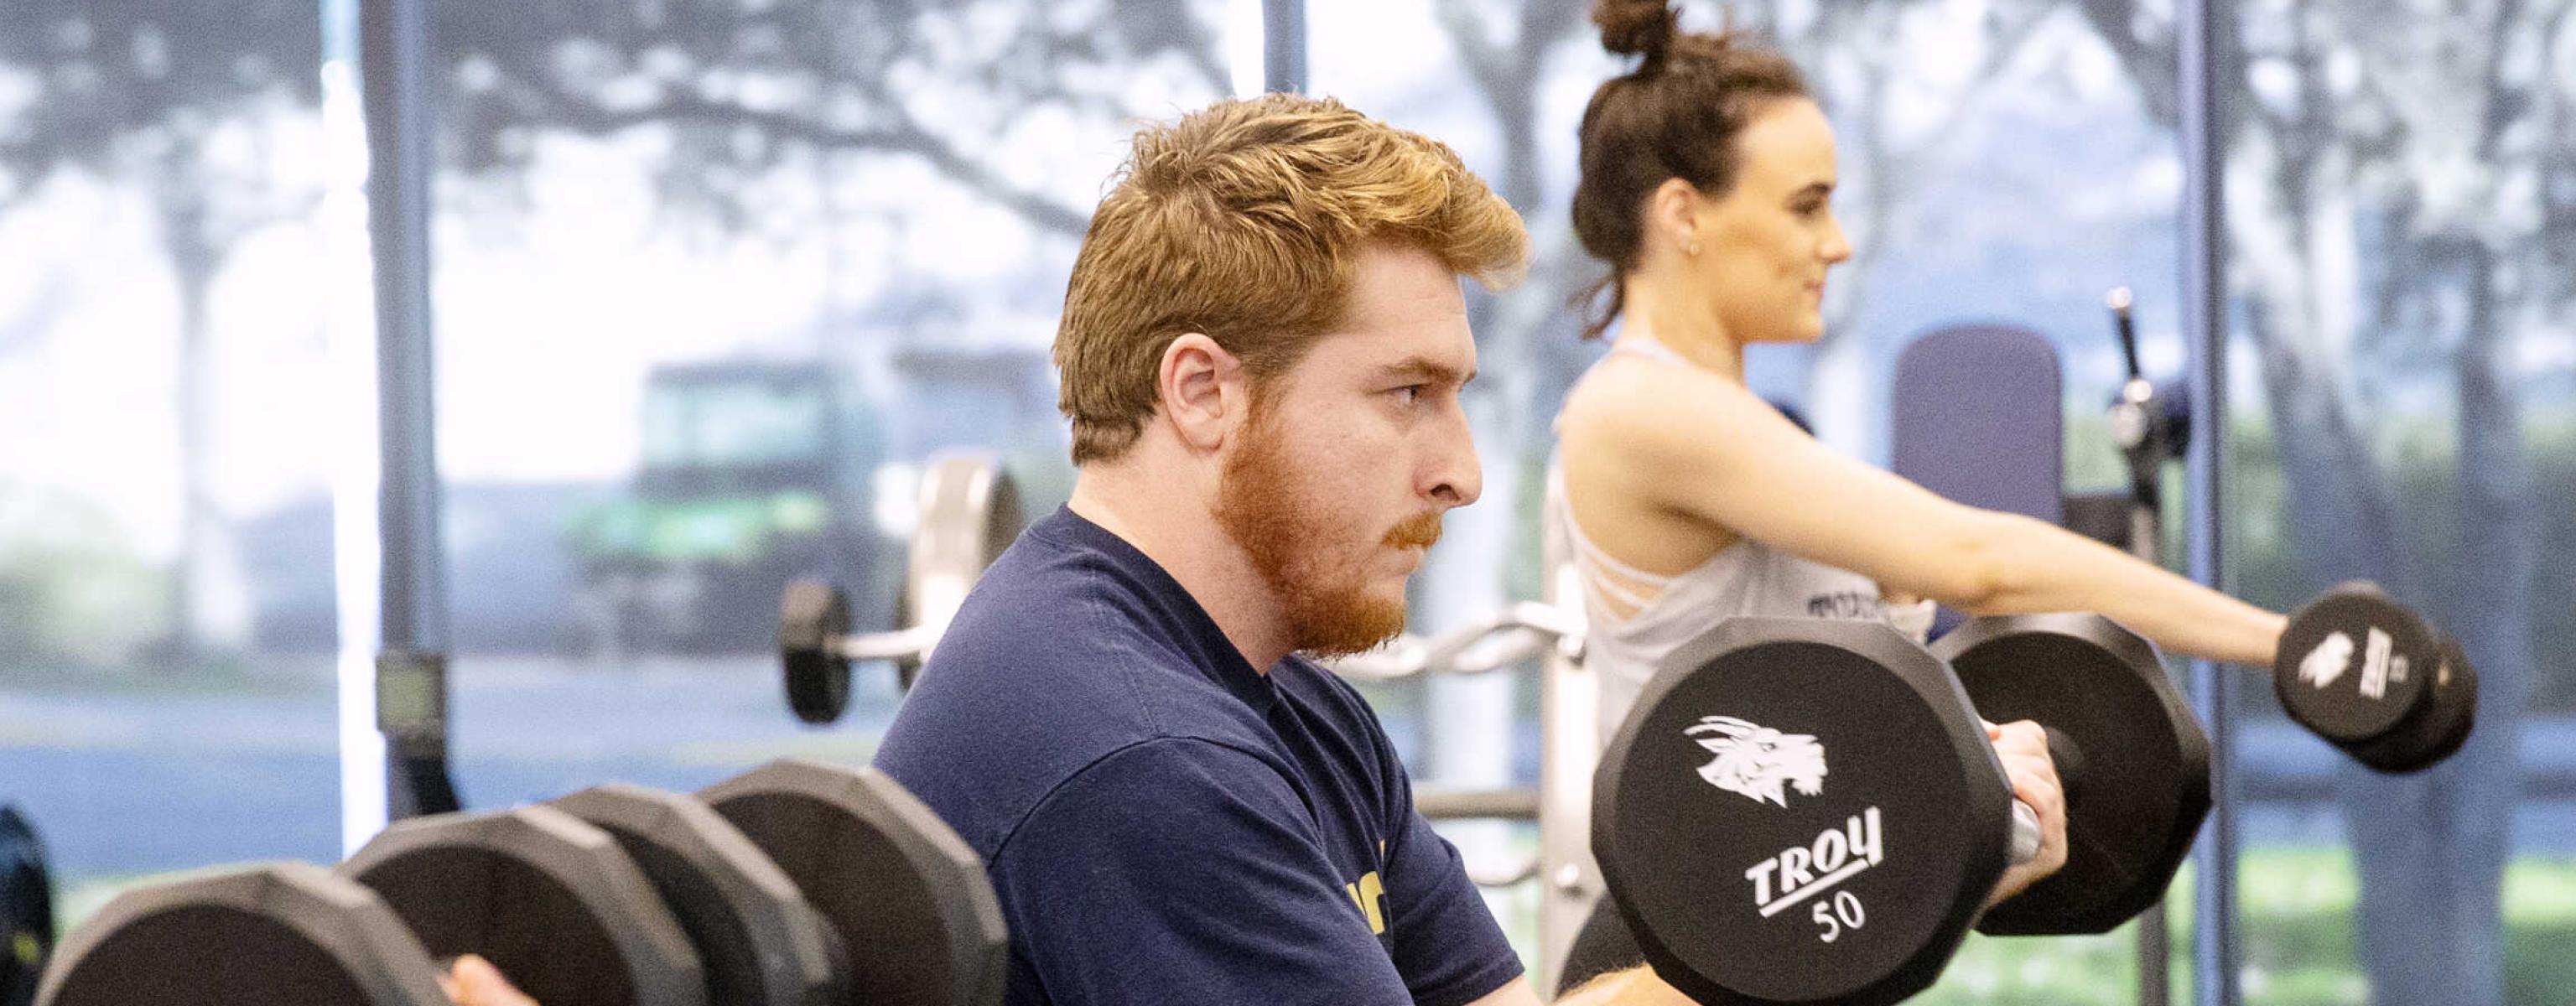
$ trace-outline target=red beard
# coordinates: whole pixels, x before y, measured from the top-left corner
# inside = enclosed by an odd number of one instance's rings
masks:
[[[1395,637],[1405,628],[1407,611],[1403,598],[1379,599],[1365,591],[1370,554],[1351,555],[1340,545],[1353,537],[1344,517],[1299,495],[1301,481],[1266,402],[1255,394],[1241,445],[1225,464],[1212,514],[1222,528],[1247,554],[1282,606],[1293,649],[1324,658],[1366,651]],[[1441,535],[1440,513],[1434,510],[1403,521],[1378,540],[1388,547],[1430,547]]]

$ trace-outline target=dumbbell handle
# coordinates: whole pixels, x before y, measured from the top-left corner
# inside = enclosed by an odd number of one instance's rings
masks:
[[[2027,802],[2015,799],[2012,804],[2011,830],[2009,847],[2010,853],[2009,863],[2015,867],[2035,859],[2043,841],[2042,829],[2036,812]]]
[[[1369,680],[1397,679],[1425,673],[1474,674],[1508,666],[1553,643],[1571,654],[1581,645],[1581,620],[1558,606],[1523,600],[1479,620],[1430,637],[1404,636],[1379,649],[1330,661],[1329,667],[1342,677]]]
[[[2042,831],[2037,812],[2025,802],[2015,798],[2012,804],[2009,848],[2011,865],[2017,866],[2035,859],[2042,843]],[[2085,761],[2081,751],[2068,736],[2053,728],[2044,727],[2049,755],[2058,773],[2061,791],[2070,803],[2082,779]]]
[[[945,626],[916,625],[898,630],[850,634],[828,637],[823,641],[826,652],[839,659],[853,661],[916,658],[929,650],[937,641]]]

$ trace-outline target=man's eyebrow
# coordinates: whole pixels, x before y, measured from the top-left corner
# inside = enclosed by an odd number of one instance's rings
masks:
[[[1793,198],[1801,198],[1812,195],[1819,196],[1829,196],[1835,188],[1835,183],[1831,181],[1818,181],[1810,183],[1793,194]]]
[[[1382,366],[1374,372],[1379,380],[1402,380],[1463,386],[1475,379],[1476,373],[1472,371],[1463,372],[1454,367],[1423,356],[1413,356],[1392,364]]]

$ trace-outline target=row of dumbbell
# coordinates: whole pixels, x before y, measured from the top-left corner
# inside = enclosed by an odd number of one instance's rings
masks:
[[[999,1002],[1007,938],[981,859],[926,807],[882,773],[791,759],[772,763],[690,795],[613,783],[511,811],[441,815],[397,822],[332,871],[305,864],[261,864],[128,890],[64,940],[39,988],[37,1006],[355,1004],[366,1006],[444,1006],[438,961],[475,953],[543,1006],[967,1006]]]

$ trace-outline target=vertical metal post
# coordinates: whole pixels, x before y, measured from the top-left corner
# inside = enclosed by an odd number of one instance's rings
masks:
[[[2186,453],[2189,490],[2186,507],[2189,575],[2212,588],[2222,585],[2222,471],[2226,437],[2227,348],[2223,174],[2224,119],[2221,113],[2221,61],[2228,57],[2232,6],[2221,0],[2176,0],[2180,143],[2184,171],[2180,282],[2183,329],[2191,349],[2192,437]],[[2236,938],[2237,795],[2229,685],[2214,662],[2199,660],[2191,664],[2192,697],[2211,738],[2214,806],[2197,852],[2193,939],[2194,1001],[2199,1006],[2234,1006],[2238,1001],[2239,952]]]
[[[1567,954],[1604,888],[1590,848],[1590,815],[1593,772],[1599,756],[1598,677],[1579,660],[1581,640],[1588,636],[1588,630],[1559,641],[1541,663],[1538,959],[1533,978],[1541,995],[1552,998]],[[1543,601],[1567,610],[1580,626],[1585,611],[1563,524],[1556,516],[1561,506],[1561,483],[1552,464],[1548,470],[1543,511]]]
[[[2132,290],[2122,287],[2110,290],[2105,300],[2127,366],[2126,375],[2110,411],[2110,425],[2129,471],[2128,541],[2133,555],[2154,566],[2163,567],[2163,480],[2167,465],[2184,446],[2168,416],[2170,406],[2144,372],[2134,323]],[[2170,1001],[2170,943],[2167,911],[2161,898],[2137,918],[2138,1006],[2166,1006]]]
[[[381,469],[379,528],[381,541],[380,650],[377,660],[377,721],[388,742],[389,812],[394,819],[458,809],[447,766],[447,618],[434,431],[428,225],[432,160],[429,107],[423,90],[430,51],[427,0],[360,0],[360,71],[369,165],[367,188],[377,324]]]
[[[2167,1006],[2171,1001],[2170,978],[2170,932],[2165,902],[2160,899],[2138,917],[2136,950],[2139,970],[2138,1006]],[[2151,564],[2162,565],[2161,506],[2140,499],[2133,503],[2130,513],[2130,540],[2133,554]]]
[[[1304,0],[1262,0],[1264,54],[1264,90],[1271,92],[1303,92],[1307,83],[1307,35]]]

